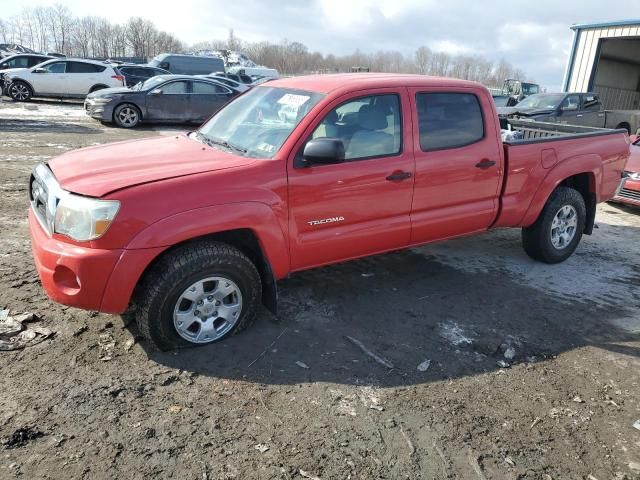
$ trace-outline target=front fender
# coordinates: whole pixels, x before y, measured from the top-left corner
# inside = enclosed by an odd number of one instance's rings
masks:
[[[594,154],[585,154],[571,157],[559,163],[549,171],[539,186],[523,219],[521,226],[526,227],[531,225],[536,221],[552,192],[565,180],[570,177],[581,174],[588,174],[590,178],[590,189],[599,199],[598,190],[602,180],[603,170],[602,158],[598,155]]]
[[[288,243],[285,236],[280,227],[280,223],[272,209],[265,204],[257,202],[244,202],[204,207],[187,211],[164,218],[152,224],[137,234],[126,247],[126,249],[145,249],[172,246],[202,236],[238,229],[248,229],[254,232],[266,257],[270,264],[276,278],[281,278],[289,274],[289,266]]]

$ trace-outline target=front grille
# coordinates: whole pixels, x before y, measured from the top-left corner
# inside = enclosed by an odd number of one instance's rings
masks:
[[[618,196],[621,197],[640,202],[640,191],[632,190],[627,188],[623,188],[619,191]]]

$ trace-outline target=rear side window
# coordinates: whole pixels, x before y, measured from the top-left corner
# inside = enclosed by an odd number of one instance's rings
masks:
[[[416,97],[416,101],[418,113],[420,142],[421,150],[428,151],[456,148],[476,143],[484,138],[484,124],[482,111],[476,95],[464,93],[419,93]]]
[[[92,64],[88,63],[78,62],[68,62],[67,72],[74,73],[96,73],[104,71],[106,68],[106,66]]]
[[[47,60],[46,58],[36,57],[30,57],[28,63],[28,67],[32,67],[41,63],[42,63]]]
[[[584,110],[593,111],[598,111],[601,109],[601,105],[600,101],[598,97],[594,95],[584,95],[583,98],[583,106]]]
[[[219,85],[203,82],[193,82],[192,87],[192,92],[195,94],[217,94],[230,93],[229,90]]]

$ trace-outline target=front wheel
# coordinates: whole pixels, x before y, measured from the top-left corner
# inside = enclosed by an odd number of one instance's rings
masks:
[[[525,251],[533,259],[551,264],[562,262],[572,255],[580,241],[585,227],[586,217],[586,209],[585,202],[582,196],[577,190],[567,187],[558,187],[551,195],[537,220],[533,225],[522,229],[522,240]]]
[[[235,334],[248,327],[256,318],[261,296],[261,280],[255,265],[240,251],[228,245],[214,242],[198,242],[178,248],[161,258],[145,276],[136,295],[136,320],[141,334],[160,350],[164,350],[213,343]]]
[[[15,101],[24,102],[30,100],[33,94],[33,93],[29,85],[24,82],[20,81],[16,81],[11,83],[8,89],[9,96]]]
[[[117,125],[123,128],[132,128],[136,126],[140,123],[141,119],[141,114],[139,109],[135,105],[131,104],[123,104],[118,106],[115,110],[113,115],[114,121]]]

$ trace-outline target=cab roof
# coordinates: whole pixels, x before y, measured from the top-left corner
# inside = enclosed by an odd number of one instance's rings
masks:
[[[486,88],[478,83],[465,80],[409,74],[371,73],[348,73],[346,74],[325,74],[283,78],[270,81],[262,85],[268,87],[278,87],[304,90],[327,94],[336,90],[360,90],[373,88],[398,87],[465,87]]]

